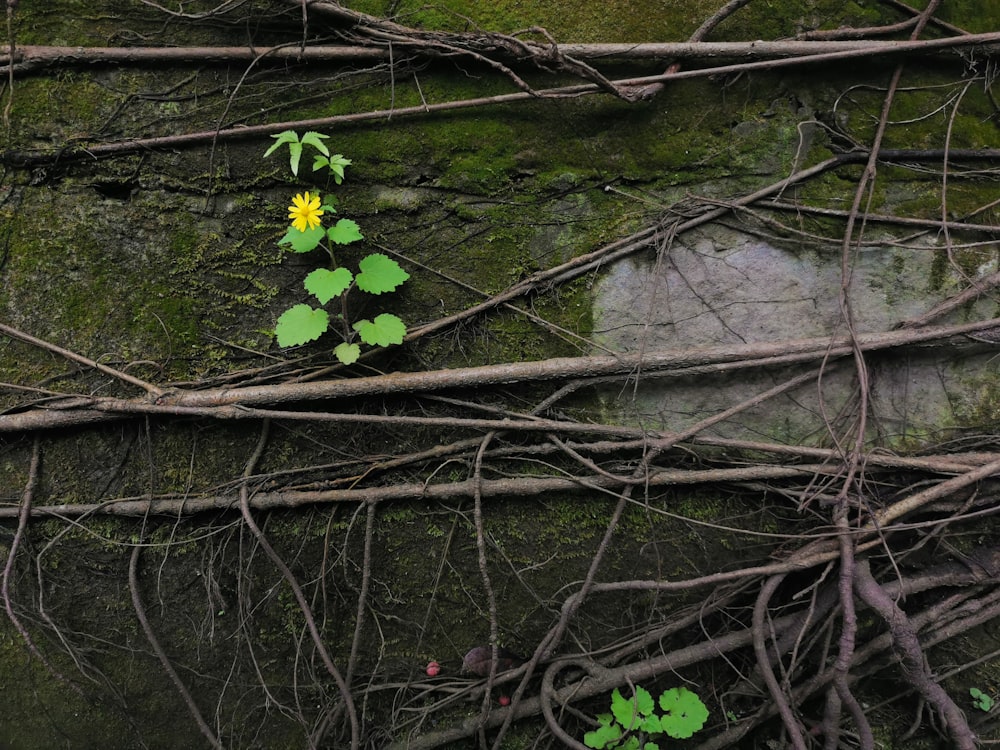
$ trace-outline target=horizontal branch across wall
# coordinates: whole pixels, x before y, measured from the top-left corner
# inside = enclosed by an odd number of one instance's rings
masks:
[[[218,63],[265,61],[300,62],[387,61],[419,52],[419,45],[399,45],[399,51],[391,53],[387,47],[356,45],[334,45],[302,46],[296,43],[279,47],[230,46],[166,47],[74,47],[43,45],[25,45],[16,47],[14,61],[18,73],[63,65]],[[860,50],[867,55],[896,54],[902,42],[869,40],[831,41],[758,40],[741,42],[573,43],[555,45],[559,54],[587,60],[675,60],[761,60]],[[988,43],[977,48],[985,53],[994,54],[1000,51],[1000,45]],[[6,66],[10,60],[10,54],[0,54],[0,64]]]
[[[481,497],[535,496],[545,494],[589,490],[617,494],[614,490],[622,482],[605,476],[582,477],[524,477],[477,481],[473,479],[433,484],[417,483],[358,489],[342,489],[264,492],[251,494],[250,505],[254,510],[288,509],[317,504],[379,502],[398,500],[447,500],[471,497],[478,492]],[[30,514],[35,517],[77,518],[98,513],[123,516],[143,516],[148,514],[181,515],[238,509],[240,499],[235,495],[153,499],[126,499],[84,504],[32,505]],[[764,465],[724,469],[690,470],[652,470],[646,484],[651,487],[661,487],[710,483],[757,481],[838,474],[842,469],[838,464]],[[19,507],[0,507],[0,518],[17,518]]]
[[[741,369],[846,356],[854,350],[848,337],[819,337],[810,339],[722,346],[611,356],[566,358],[430,371],[392,373],[383,375],[323,381],[209,389],[191,391],[163,388],[164,395],[151,399],[68,397],[65,403],[0,416],[0,433],[59,428],[112,420],[138,414],[215,417],[221,419],[257,419],[274,415],[239,410],[261,405],[433,391],[455,388],[471,388],[595,377],[685,376],[711,372],[704,368]],[[856,335],[855,345],[864,352],[923,343],[1000,327],[1000,317],[964,324]],[[532,420],[491,420],[486,429],[532,429]],[[548,425],[534,429],[554,429],[559,425]]]
[[[288,509],[320,504],[347,503],[373,503],[413,500],[454,500],[475,497],[528,497],[554,493],[590,491],[619,498],[619,489],[629,481],[605,475],[554,477],[518,477],[433,483],[411,483],[364,488],[262,491],[250,494],[250,506],[255,510]],[[993,453],[973,453],[937,457],[911,458],[872,453],[864,458],[868,474],[911,470],[955,475],[884,510],[881,516],[884,526],[922,504],[946,495],[953,486],[957,489],[992,476],[1000,465],[1000,455]],[[740,483],[839,475],[843,468],[835,451],[820,449],[803,449],[826,456],[828,460],[821,463],[785,464],[761,464],[731,468],[691,469],[652,468],[642,482],[647,489],[705,484]],[[77,518],[97,514],[138,517],[152,514],[178,516],[237,509],[240,498],[235,494],[226,495],[138,497],[123,498],[97,503],[33,505],[29,513],[35,517]],[[17,518],[20,508],[0,506],[0,518]]]

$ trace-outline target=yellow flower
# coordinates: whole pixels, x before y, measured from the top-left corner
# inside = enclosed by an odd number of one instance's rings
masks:
[[[293,205],[289,207],[289,219],[293,220],[292,225],[302,233],[320,225],[320,217],[324,212],[320,207],[320,196],[310,197],[310,192],[303,194],[297,194],[293,199]]]

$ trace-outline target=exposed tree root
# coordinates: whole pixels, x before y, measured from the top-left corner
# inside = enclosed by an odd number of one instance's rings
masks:
[[[98,648],[77,633],[58,627],[43,604],[58,575],[41,564],[60,532],[35,556],[36,590],[16,584],[28,530],[34,518],[96,536],[107,517],[142,518],[169,531],[168,549],[182,543],[206,556],[198,575],[207,614],[191,627],[211,634],[211,646],[234,642],[229,674],[219,680],[213,728],[149,623],[137,576],[140,548],[133,539],[126,572],[131,599],[144,634],[199,730],[213,747],[241,746],[225,712],[247,696],[301,726],[308,746],[428,749],[468,741],[501,750],[517,722],[533,720],[541,742],[579,748],[591,717],[615,687],[695,682],[713,707],[699,750],[725,749],[754,733],[797,749],[875,748],[875,712],[863,698],[872,677],[897,678],[915,691],[947,740],[965,750],[979,742],[973,719],[965,715],[931,668],[928,650],[1000,616],[1000,548],[980,540],[952,542],[971,525],[999,512],[997,435],[988,433],[978,445],[919,455],[896,455],[871,442],[873,353],[922,349],[983,353],[999,339],[1000,317],[933,327],[930,323],[995,291],[1000,273],[967,280],[923,314],[899,321],[892,331],[862,332],[856,329],[850,294],[857,251],[869,221],[941,232],[949,253],[951,231],[995,237],[998,228],[972,221],[993,203],[952,223],[944,191],[950,165],[1000,161],[997,149],[890,150],[881,146],[902,67],[889,84],[870,141],[730,200],[688,199],[627,235],[533,274],[467,308],[413,327],[407,345],[533,297],[635,254],[665,251],[663,239],[728,218],[763,224],[769,231],[800,231],[774,216],[791,210],[845,222],[842,236],[797,235],[841,246],[840,319],[837,334],[792,340],[345,377],[339,368],[300,368],[298,362],[228,376],[219,383],[153,383],[3,323],[0,333],[85,369],[102,386],[54,391],[50,384],[14,384],[0,431],[12,437],[35,433],[21,501],[0,508],[0,518],[18,519],[0,585],[7,616],[27,647],[60,679],[46,642],[55,642],[79,667],[84,648]],[[862,41],[705,43],[711,30],[750,1],[730,0],[683,44],[563,45],[537,27],[516,34],[428,31],[356,12],[329,0],[289,0],[288,8],[302,11],[303,41],[272,48],[66,50],[12,45],[4,58],[10,79],[57,65],[148,64],[152,60],[385,63],[394,76],[402,61],[461,61],[503,77],[516,92],[306,120],[124,140],[49,152],[3,152],[0,162],[20,168],[245,138],[292,129],[425,116],[429,113],[607,93],[631,104],[655,96],[673,81],[873,57],[996,51],[1000,33],[916,38],[932,22],[936,2],[900,22],[815,35]],[[149,437],[148,482],[126,497],[109,481],[100,493],[66,502],[57,489],[39,493],[41,441],[64,439],[55,431],[117,423],[165,426],[184,419],[216,429],[220,424],[254,421],[262,432],[240,474],[214,487],[161,492]],[[750,370],[775,374],[775,381],[715,413],[697,415],[675,430],[575,419],[560,409],[571,395],[668,379],[728,379]],[[512,503],[554,495],[601,508],[586,555],[573,579],[544,592],[531,579],[532,568],[552,564],[559,550],[536,549],[529,566],[511,557],[497,533],[497,500]],[[442,515],[447,532],[428,524],[426,567],[434,592],[414,619],[379,568],[398,564],[378,521],[403,502],[420,521]],[[818,389],[822,447],[722,438],[709,432],[760,405]],[[494,658],[484,682],[417,670],[432,627],[452,637],[436,607],[464,610],[489,625],[484,639]],[[902,161],[936,165],[943,171],[939,219],[874,215],[866,210],[878,169]],[[664,559],[654,539],[637,551],[628,538],[633,512],[671,520],[670,530],[709,530],[729,537],[730,553],[714,566]],[[267,464],[269,424],[293,430],[341,428],[324,450],[338,454],[327,465]],[[532,606],[530,658],[516,670],[497,672],[497,650],[514,627],[501,603],[509,579]],[[776,201],[788,189],[834,171],[857,182],[847,212]],[[254,640],[264,611],[274,616],[295,648],[287,685],[276,681],[269,646]],[[682,486],[731,493],[741,510],[727,517],[690,517],[675,491]],[[614,79],[596,67],[607,59],[671,60],[665,73]],[[822,387],[836,369],[853,373],[854,401],[829,414]],[[654,549],[656,563],[619,581],[610,561]],[[198,15],[145,2],[176,21],[215,19],[242,6],[231,1]],[[283,536],[271,535],[268,511],[326,507],[290,515],[302,526]],[[309,27],[325,26],[344,46],[307,47]],[[369,444],[368,433],[382,428],[395,439],[389,456]],[[231,596],[239,622],[215,636]],[[537,83],[552,74],[582,82],[543,89]],[[872,41],[870,37],[912,30],[911,41]],[[728,64],[680,71],[679,59]],[[205,524],[178,543],[173,534],[184,524]],[[332,643],[344,644],[345,671],[336,665]],[[454,598],[438,596],[446,577],[454,576]],[[383,660],[389,645],[405,664]],[[317,570],[309,543],[323,548]],[[338,507],[350,507],[350,520],[341,524]],[[231,517],[233,525],[212,525],[212,518]]]

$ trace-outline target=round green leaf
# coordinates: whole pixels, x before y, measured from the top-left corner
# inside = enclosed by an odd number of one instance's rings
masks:
[[[683,687],[678,687],[664,692],[659,699],[660,708],[665,712],[660,718],[663,731],[673,738],[689,738],[703,726],[709,714],[707,709],[697,694]]]
[[[660,719],[657,715],[653,714],[643,718],[642,722],[640,724],[639,729],[646,734],[657,734],[663,731]]]
[[[277,339],[280,346],[285,347],[300,345],[316,339],[327,330],[329,323],[329,317],[327,311],[320,309],[315,309],[305,304],[299,304],[285,311],[278,319],[276,326]]]
[[[636,728],[639,722],[636,718],[635,706],[632,700],[623,696],[618,688],[615,688],[612,694],[611,710],[615,718],[621,726],[628,730]]]
[[[340,295],[349,288],[354,276],[347,268],[338,267],[332,271],[327,269],[316,269],[306,276],[304,283],[305,289],[311,293],[324,305],[331,299]]]
[[[353,327],[359,334],[363,342],[370,345],[387,346],[401,343],[406,333],[406,327],[402,320],[395,315],[384,313],[377,316],[374,321],[362,320],[355,323]]]
[[[593,731],[586,733],[584,737],[584,743],[587,747],[592,748],[599,749],[613,746],[622,735],[620,727],[616,725],[604,725]]]
[[[278,245],[289,244],[294,252],[299,253],[309,252],[319,245],[325,233],[325,229],[321,225],[302,231],[291,225],[285,235],[278,241]]]
[[[366,257],[359,262],[360,272],[357,276],[356,280],[358,288],[368,293],[377,295],[386,292],[393,291],[410,277],[408,273],[400,267],[396,261],[380,253],[375,253]]]
[[[345,365],[350,365],[357,361],[360,355],[360,345],[344,342],[334,348],[334,353],[340,362]]]
[[[337,244],[344,245],[352,243],[363,238],[357,223],[349,219],[340,219],[336,224],[328,230],[327,235],[331,241]]]

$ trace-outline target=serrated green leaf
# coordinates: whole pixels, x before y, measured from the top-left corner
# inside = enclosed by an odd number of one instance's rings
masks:
[[[644,717],[639,726],[640,730],[648,734],[656,734],[662,732],[662,728],[660,719],[656,714]]]
[[[343,342],[334,349],[334,353],[342,364],[349,365],[357,361],[360,355],[360,347],[356,344]]]
[[[636,736],[631,736],[626,739],[624,743],[619,746],[621,750],[639,750],[639,740]]]
[[[301,139],[301,144],[309,144],[325,155],[329,157],[329,150],[323,142],[323,139],[328,139],[330,136],[313,131],[309,131],[304,134]]]
[[[298,142],[298,137],[296,131],[288,130],[272,136],[277,141],[269,147],[264,154],[264,158],[268,157],[284,143]]]
[[[659,698],[659,704],[664,713],[660,718],[662,730],[672,737],[681,739],[690,737],[704,725],[709,713],[697,694],[683,687],[666,690]]]
[[[644,745],[643,750],[660,750],[659,745],[653,742],[648,742]]]
[[[358,288],[368,293],[376,295],[393,291],[411,277],[396,261],[380,253],[375,253],[366,257],[359,262],[360,272],[356,278]]]
[[[362,320],[353,324],[353,329],[357,331],[363,342],[370,345],[387,346],[401,343],[406,333],[406,327],[402,320],[395,315],[384,313],[375,317],[374,321]]]
[[[645,689],[640,686],[636,686],[634,693],[634,700],[637,712],[643,716],[649,716],[653,711],[655,707],[655,703],[651,694]]]
[[[284,347],[300,345],[316,339],[327,330],[329,323],[329,317],[326,311],[321,309],[315,309],[305,304],[299,304],[285,311],[278,319],[276,326],[277,339],[280,346]]]
[[[616,725],[604,725],[593,731],[585,733],[584,740],[584,744],[588,747],[598,749],[609,747],[619,739],[622,735],[620,728]]]
[[[327,233],[330,240],[337,244],[344,245],[352,243],[363,238],[357,223],[349,219],[340,219],[335,226],[331,227]]]
[[[329,165],[329,159],[321,155],[315,155],[313,163],[312,170],[315,171]]]
[[[290,161],[290,165],[293,175],[297,176],[299,164],[303,148],[301,142],[295,142],[293,143],[289,143]]]
[[[332,271],[324,268],[316,269],[307,275],[304,281],[305,288],[317,298],[321,304],[325,305],[329,300],[340,295],[349,288],[353,280],[353,275],[347,268],[339,267]]]
[[[298,230],[295,226],[290,226],[285,235],[278,241],[278,245],[291,245],[291,249],[297,253],[303,253],[308,252],[316,248],[323,238],[326,232],[321,225],[302,231]]]
[[[627,698],[623,697],[619,689],[615,688],[612,694],[611,710],[617,721],[627,730],[632,729],[638,724],[635,713],[635,707],[632,700]]]

